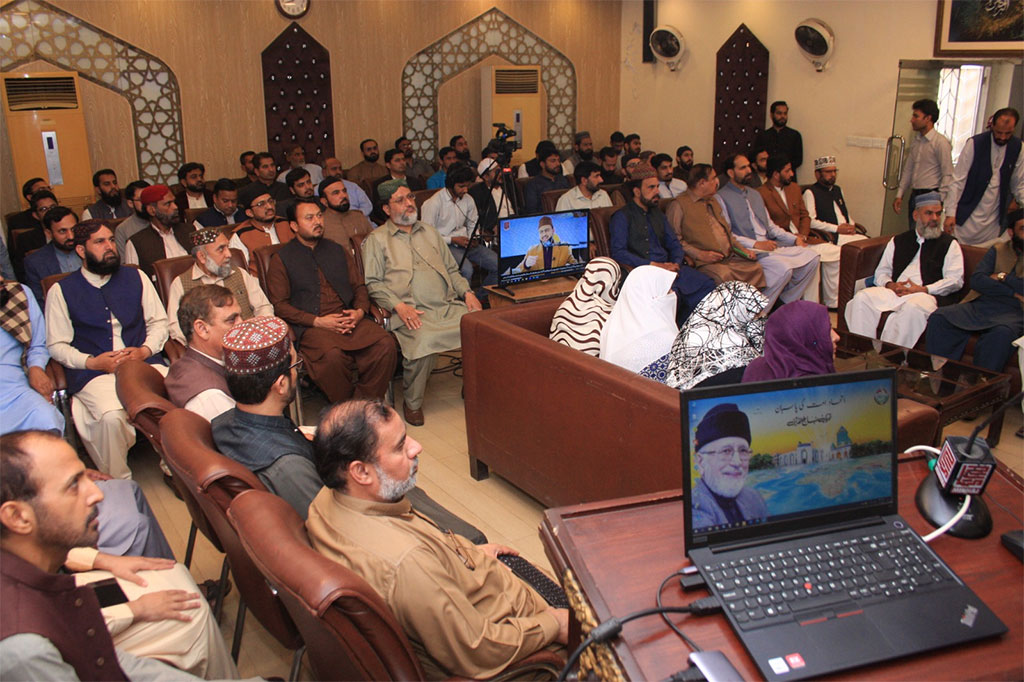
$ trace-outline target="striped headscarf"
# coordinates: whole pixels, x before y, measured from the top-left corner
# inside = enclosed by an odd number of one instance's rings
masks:
[[[552,340],[594,356],[599,355],[601,330],[611,311],[618,296],[621,270],[617,262],[608,257],[599,257],[590,261],[573,291],[558,308],[553,317],[549,335]]]

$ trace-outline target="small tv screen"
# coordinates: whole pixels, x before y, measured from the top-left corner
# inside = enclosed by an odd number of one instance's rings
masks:
[[[503,286],[564,276],[581,276],[589,259],[589,210],[576,210],[500,219],[498,226],[499,266],[499,286]]]

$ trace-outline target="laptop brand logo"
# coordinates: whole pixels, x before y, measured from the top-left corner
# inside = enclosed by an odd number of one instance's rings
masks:
[[[968,627],[973,627],[978,613],[978,609],[975,606],[968,604],[961,615],[960,623]]]

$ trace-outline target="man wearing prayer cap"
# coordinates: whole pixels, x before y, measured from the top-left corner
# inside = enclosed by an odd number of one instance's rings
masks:
[[[158,260],[175,257],[186,256],[190,247],[189,234],[194,230],[194,226],[184,224],[181,219],[174,195],[166,185],[159,184],[146,187],[139,196],[144,210],[150,218],[149,229],[140,230],[128,240],[123,260],[125,264],[136,265],[155,282],[154,263]]]
[[[122,266],[114,241],[114,233],[104,221],[88,220],[75,225],[75,248],[84,265],[51,287],[47,295],[45,313],[47,346],[50,356],[65,367],[74,423],[89,455],[99,470],[116,478],[132,478],[127,463],[127,451],[135,443],[136,433],[116,395],[114,373],[124,361],[136,359],[148,362],[163,374],[167,372],[160,354],[168,337],[166,313],[151,281],[141,270]]]
[[[701,479],[694,485],[691,503],[693,529],[763,520],[768,516],[766,504],[759,493],[745,485],[749,470],[751,436],[749,418],[733,403],[721,403],[710,409],[697,426],[692,448],[694,465]]]
[[[514,268],[512,272],[523,272],[545,270],[559,267],[576,262],[570,246],[562,243],[555,230],[552,220],[549,216],[541,216],[538,222],[539,244],[530,247],[520,264]]]
[[[874,339],[882,312],[891,311],[879,338],[884,341],[905,347],[913,347],[925,330],[929,316],[937,307],[956,303],[958,293],[963,285],[964,265],[960,245],[942,229],[942,199],[937,191],[916,196],[914,209],[915,231],[899,233],[886,246],[874,275],[875,284],[860,290],[848,304],[844,314],[850,331]]]
[[[842,190],[836,183],[838,171],[836,157],[828,155],[816,158],[814,162],[816,182],[803,192],[803,200],[810,218],[810,228],[829,233],[831,241],[841,246],[847,242],[862,238],[856,234],[855,222],[843,196]],[[794,163],[794,182],[796,167]]]
[[[260,247],[272,244],[282,244],[291,240],[292,234],[287,221],[277,216],[277,202],[264,184],[256,182],[249,185],[239,191],[238,202],[240,210],[244,211],[247,219],[235,225],[229,244],[230,248],[239,249],[246,257],[250,273],[256,274],[256,258],[253,252]]]
[[[196,287],[215,284],[225,287],[231,292],[240,309],[241,319],[273,314],[273,308],[255,277],[232,263],[228,234],[231,226],[207,228],[190,233],[191,254],[195,263],[174,279],[167,294],[167,305],[170,337],[187,346],[188,332],[179,325],[178,312],[182,296]]]
[[[499,219],[513,214],[512,204],[502,185],[502,167],[495,159],[485,157],[477,164],[477,172],[481,181],[471,186],[468,193],[475,203],[481,230],[486,231],[494,230]]]

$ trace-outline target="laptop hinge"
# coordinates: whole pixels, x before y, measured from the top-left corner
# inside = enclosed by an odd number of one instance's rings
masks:
[[[823,535],[834,532],[885,524],[884,519],[877,517],[860,520],[843,522],[785,533],[774,534],[769,538],[760,538],[717,545],[711,548],[712,553],[718,553],[760,546],[771,543],[771,544],[803,538]]]

